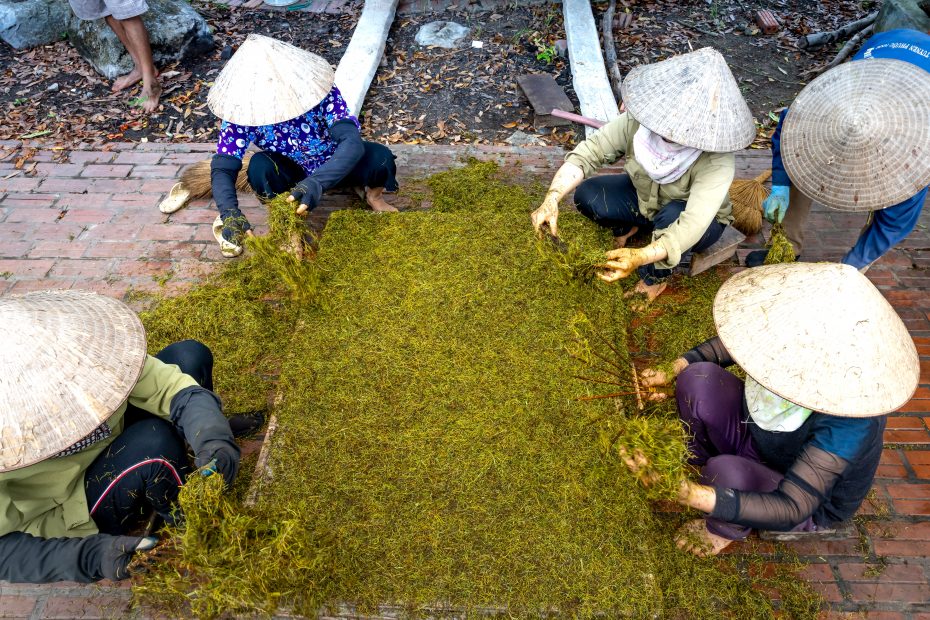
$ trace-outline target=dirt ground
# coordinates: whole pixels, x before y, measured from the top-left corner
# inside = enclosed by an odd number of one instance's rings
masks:
[[[382,65],[366,99],[365,135],[389,142],[457,143],[501,143],[517,131],[535,135],[542,144],[573,144],[582,134],[572,126],[534,131],[532,109],[516,82],[517,76],[531,73],[550,74],[577,107],[577,98],[571,85],[571,72],[568,61],[555,55],[553,43],[565,37],[560,5],[545,5],[498,12],[472,13],[448,11],[439,16],[427,15],[397,19],[390,33]],[[453,21],[469,28],[464,47],[459,49],[425,48],[414,42],[421,25],[438,19]],[[480,42],[481,48],[472,47],[472,41]]]
[[[570,146],[582,136],[580,127],[534,130],[532,111],[515,78],[524,73],[550,73],[576,104],[568,61],[555,55],[553,44],[564,37],[561,5],[522,7],[515,4],[482,14],[450,9],[434,15],[399,16],[392,27],[382,64],[370,90],[362,116],[364,136],[385,142],[468,143],[501,144],[516,131],[523,131],[542,144]],[[350,4],[342,15],[243,9],[197,0],[193,3],[214,29],[217,47],[210,55],[184,64],[161,67],[164,94],[160,111],[149,117],[129,104],[139,90],[111,94],[108,81],[97,75],[66,41],[19,52],[0,42],[0,109],[4,113],[0,139],[39,138],[58,145],[115,141],[212,141],[218,124],[206,106],[206,92],[228,56],[251,31],[270,35],[320,53],[335,64],[342,55],[357,21],[361,3]],[[756,3],[749,0],[619,0],[618,11],[632,13],[632,25],[614,32],[620,68],[624,74],[634,66],[711,44],[726,56],[760,125],[760,147],[772,126],[772,112],[789,103],[806,81],[803,72],[830,60],[836,49],[808,53],[795,49],[796,38],[808,32],[831,29],[870,12],[868,0],[787,0]],[[421,24],[437,19],[456,21],[472,29],[462,49],[422,48],[413,41]],[[750,19],[757,8],[770,8],[782,21],[784,27],[778,35],[762,35]],[[607,3],[594,4],[598,23]],[[471,47],[471,41],[481,41],[482,48]]]

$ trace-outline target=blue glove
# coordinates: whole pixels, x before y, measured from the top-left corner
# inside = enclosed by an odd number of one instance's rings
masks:
[[[787,186],[777,185],[773,185],[769,196],[765,200],[762,205],[765,219],[774,224],[782,222],[784,218],[789,205],[790,188]]]

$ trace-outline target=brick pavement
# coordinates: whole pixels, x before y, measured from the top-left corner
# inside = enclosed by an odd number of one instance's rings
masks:
[[[82,288],[130,301],[132,291],[181,291],[223,260],[209,229],[216,212],[207,201],[199,201],[168,217],[156,210],[182,166],[206,158],[213,145],[116,144],[108,151],[53,151],[37,146],[21,172],[12,164],[25,150],[10,153],[19,143],[0,142],[0,295],[49,288]],[[831,607],[822,617],[832,619],[865,617],[886,620],[930,620],[930,212],[925,212],[912,236],[876,264],[868,274],[901,315],[916,341],[922,362],[921,387],[910,402],[889,418],[885,449],[872,496],[857,517],[858,536],[842,541],[788,544],[810,564],[804,574],[825,596]],[[0,584],[0,618],[117,618],[132,615],[128,607],[129,592],[124,586],[63,584],[39,586]],[[561,151],[552,148],[396,146],[401,183],[459,163],[466,154],[519,167],[521,177],[546,182],[561,160]],[[805,260],[838,260],[857,236],[865,217],[814,207]],[[738,178],[749,178],[767,166],[767,152],[748,152],[738,157]],[[244,212],[262,233],[266,217],[254,197],[241,197]],[[335,195],[313,214],[315,226],[322,226],[329,212],[352,199]],[[760,550],[774,552],[772,545],[761,543]]]

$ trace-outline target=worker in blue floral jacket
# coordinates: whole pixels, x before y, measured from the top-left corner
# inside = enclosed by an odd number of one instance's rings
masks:
[[[927,124],[930,117],[930,34],[900,28],[872,36],[850,62],[828,71],[805,88],[791,107],[783,112],[772,138],[772,192],[763,205],[766,220],[782,223],[796,253],[800,257],[812,199],[837,210],[872,212],[855,246],[845,254],[841,262],[864,270],[914,230],[923,207],[930,178],[930,139]],[[751,252],[747,258],[748,266],[763,264],[767,251]]]
[[[214,224],[214,233],[225,257],[236,256],[242,252],[242,236],[249,233],[251,226],[239,209],[235,185],[248,146],[253,143],[261,150],[252,156],[247,169],[248,183],[259,197],[270,198],[288,190],[298,214],[304,214],[318,206],[323,192],[336,187],[357,188],[374,211],[397,211],[383,199],[383,192],[397,190],[395,157],[386,146],[361,140],[359,125],[335,84],[332,68],[324,58],[271,38],[253,34],[249,36],[219,75],[207,98],[211,110],[222,120],[216,152],[211,162],[211,183],[213,196],[220,213]]]

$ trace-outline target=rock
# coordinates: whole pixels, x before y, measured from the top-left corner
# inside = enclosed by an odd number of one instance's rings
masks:
[[[415,38],[417,44],[424,46],[436,46],[450,49],[458,47],[459,42],[469,35],[470,29],[458,23],[445,21],[437,21],[425,24],[419,29]]]
[[[930,0],[885,0],[880,11],[875,23],[875,33],[901,28],[905,28],[925,32],[930,32]]]
[[[537,137],[518,130],[504,140],[509,144],[515,146],[530,146],[539,144]]]
[[[211,30],[204,19],[183,0],[148,0],[149,11],[141,16],[148,32],[156,67],[204,54],[213,48],[214,42]],[[131,58],[112,30],[107,25],[103,19],[92,21],[82,21],[73,16],[70,24],[69,37],[77,50],[102,75],[109,79],[128,73],[134,67]]]
[[[568,44],[567,40],[562,39],[554,41],[553,45],[557,54],[561,58],[567,58],[568,54]]]
[[[51,43],[62,39],[66,34],[73,14],[67,0],[0,0],[0,38],[17,50]]]
[[[57,82],[52,84],[47,87],[47,91],[53,92],[57,92],[61,86]]]

